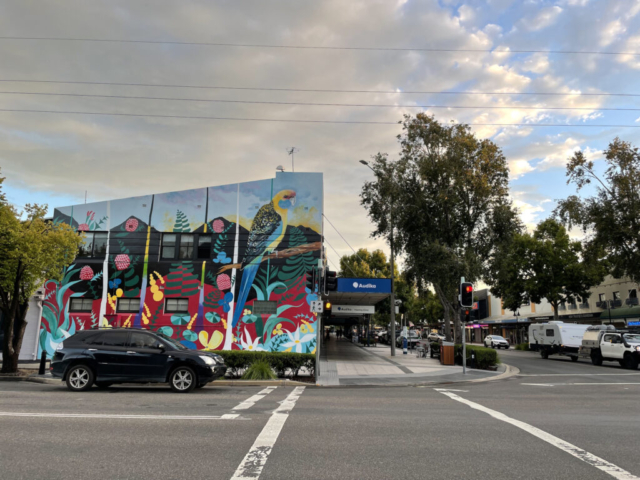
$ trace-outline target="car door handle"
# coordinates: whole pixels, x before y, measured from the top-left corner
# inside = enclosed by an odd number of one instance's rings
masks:
[[[93,352],[96,351],[98,350],[96,349],[90,348],[90,349],[87,350]]]
[[[130,355],[134,355],[138,352],[132,351],[127,351],[126,353]]]

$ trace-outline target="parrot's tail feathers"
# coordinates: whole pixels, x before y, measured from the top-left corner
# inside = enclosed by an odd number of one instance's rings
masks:
[[[257,265],[250,264],[244,268],[240,287],[235,307],[232,324],[232,327],[235,327],[241,317],[245,303],[250,291],[255,277],[259,268],[259,264]]]

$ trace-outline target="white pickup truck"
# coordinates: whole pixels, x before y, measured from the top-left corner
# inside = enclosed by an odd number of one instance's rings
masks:
[[[609,326],[592,326],[585,332],[580,350],[580,356],[590,358],[594,365],[602,365],[603,361],[617,361],[624,368],[636,370],[640,362],[640,334],[621,331],[617,331]]]

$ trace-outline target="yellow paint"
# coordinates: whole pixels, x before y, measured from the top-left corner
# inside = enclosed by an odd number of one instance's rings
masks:
[[[163,292],[159,291],[159,292],[154,293],[153,296],[154,301],[158,302],[162,301],[164,294],[163,296]]]
[[[160,282],[160,283],[164,285],[165,283],[165,281],[162,275],[161,275],[156,271],[152,272],[157,276],[157,278]]]
[[[154,291],[154,287],[156,287],[156,281],[154,277],[153,278],[153,274],[149,274],[149,283],[151,287],[151,291],[153,292]]]
[[[116,295],[118,298],[122,297],[124,293],[122,289],[118,288],[116,291]]]
[[[195,321],[198,315],[198,313],[195,313],[187,326],[187,329],[190,330],[192,329],[193,324]]]
[[[163,220],[162,218],[163,231],[168,232],[172,232],[175,224],[175,217],[171,216],[169,212],[165,210]]]
[[[227,322],[223,317],[221,320],[223,324],[224,329],[226,330],[227,326]]]
[[[311,228],[316,231],[321,231],[321,227],[318,221],[318,219],[320,216],[318,211],[314,206],[305,211],[305,205],[298,205],[293,209],[289,223],[292,225],[298,225],[306,227]]]
[[[292,348],[293,347],[289,347],[289,348],[284,351],[286,352],[291,352]]]
[[[210,338],[207,332],[203,330],[199,335],[199,339],[200,343],[208,349],[214,350],[218,348],[222,343],[224,339],[224,336],[219,330],[213,331]]]

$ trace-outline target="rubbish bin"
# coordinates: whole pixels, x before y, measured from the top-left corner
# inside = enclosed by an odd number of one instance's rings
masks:
[[[440,348],[440,361],[442,365],[454,365],[454,342],[442,342]]]

